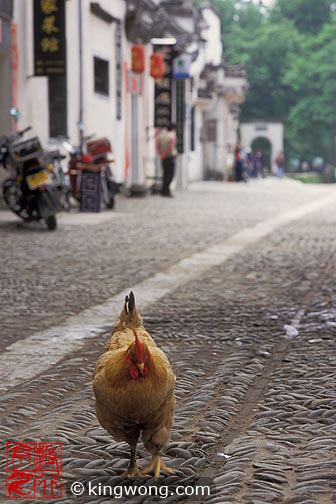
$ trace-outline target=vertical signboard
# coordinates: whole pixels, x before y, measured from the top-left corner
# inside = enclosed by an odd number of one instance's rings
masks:
[[[122,117],[122,48],[121,43],[122,45],[121,34],[121,24],[119,20],[116,24],[115,40],[116,44],[115,43],[116,49],[116,117],[119,121]]]
[[[18,107],[18,52],[17,29],[17,23],[12,22],[11,28],[12,42],[12,107]],[[14,121],[14,128],[16,132],[18,128],[18,125],[16,121]]]
[[[34,74],[37,76],[50,76],[65,75],[66,71],[66,48],[65,25],[65,0],[34,0],[34,53],[35,59]]]
[[[177,150],[179,154],[184,153],[184,130],[185,108],[184,92],[185,86],[185,80],[176,80],[176,126],[177,146]]]
[[[163,78],[157,80],[155,84],[155,98],[154,121],[154,126],[159,128],[168,127],[171,125],[172,121],[172,62],[174,55],[174,45],[155,45],[155,52],[158,52],[164,55],[164,74]]]

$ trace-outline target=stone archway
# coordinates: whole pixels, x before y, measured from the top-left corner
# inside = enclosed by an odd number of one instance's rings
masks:
[[[280,151],[284,151],[284,130],[283,123],[277,122],[273,122],[258,120],[260,121],[256,121],[240,124],[240,131],[241,143],[243,147],[250,147],[253,141],[258,138],[266,138],[270,142],[272,151],[271,156],[271,167],[272,173],[276,173],[276,166],[275,159]]]

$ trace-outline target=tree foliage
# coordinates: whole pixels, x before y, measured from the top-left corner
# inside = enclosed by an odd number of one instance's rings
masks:
[[[317,34],[324,24],[330,21],[332,0],[328,0],[278,0],[272,12],[272,21],[275,22],[279,19],[286,18],[293,21],[298,31],[304,33]]]
[[[241,120],[262,119],[278,119],[285,123],[285,137],[287,156],[295,155],[308,160],[320,156],[335,162],[335,148],[334,144],[336,132],[335,110],[336,88],[336,24],[335,3],[331,0],[276,0],[272,8],[266,9],[261,0],[258,4],[252,0],[210,0],[221,14],[224,55],[226,62],[230,64],[245,63],[249,85],[249,90],[241,112]]]

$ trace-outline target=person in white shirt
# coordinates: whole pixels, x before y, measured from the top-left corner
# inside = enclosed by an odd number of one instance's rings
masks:
[[[161,131],[158,137],[158,149],[160,157],[162,163],[163,175],[163,181],[161,195],[167,197],[172,197],[170,190],[170,185],[174,177],[177,152],[176,147],[177,139],[175,129],[175,124],[172,124],[171,126]]]

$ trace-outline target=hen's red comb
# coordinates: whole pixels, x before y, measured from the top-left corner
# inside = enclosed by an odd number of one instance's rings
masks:
[[[138,360],[138,363],[143,363],[144,357],[144,353],[142,344],[140,341],[136,331],[133,328],[134,337],[135,335],[135,340],[136,356]]]

